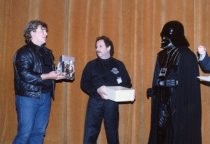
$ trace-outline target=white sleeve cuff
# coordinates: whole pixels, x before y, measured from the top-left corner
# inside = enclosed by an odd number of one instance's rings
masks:
[[[199,59],[199,61],[201,61],[205,58],[206,54],[207,53],[203,54],[200,54]]]

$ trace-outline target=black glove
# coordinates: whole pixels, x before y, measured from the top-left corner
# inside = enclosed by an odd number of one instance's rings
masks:
[[[167,80],[162,80],[158,81],[158,85],[164,87],[174,87],[178,85],[178,80],[173,79],[169,79]]]
[[[149,100],[149,97],[153,97],[153,96],[157,95],[158,91],[157,92],[157,88],[148,88],[147,91],[147,97]]]

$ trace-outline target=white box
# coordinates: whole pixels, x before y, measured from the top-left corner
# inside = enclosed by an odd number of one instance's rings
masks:
[[[210,76],[197,76],[197,78],[198,78],[202,81],[210,82]]]
[[[123,102],[134,101],[135,99],[135,90],[131,88],[128,88],[120,86],[107,86],[107,90],[108,98],[109,99],[116,102]]]

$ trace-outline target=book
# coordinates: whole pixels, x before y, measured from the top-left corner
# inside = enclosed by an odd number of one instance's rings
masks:
[[[129,101],[131,102],[135,100],[135,90],[132,88],[128,88],[121,86],[107,86],[107,93],[108,99],[116,102],[129,102]]]
[[[65,55],[61,55],[59,59],[59,61],[57,65],[57,71],[58,73],[62,73],[62,74],[65,78],[65,79],[69,80],[73,80],[75,77],[75,70],[74,65],[75,61],[75,57]]]
[[[210,82],[210,76],[198,76],[197,78],[201,80],[202,81]]]

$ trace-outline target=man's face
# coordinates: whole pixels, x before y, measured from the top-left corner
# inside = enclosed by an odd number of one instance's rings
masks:
[[[35,44],[40,46],[44,44],[45,42],[46,44],[47,33],[46,28],[45,28],[40,25],[39,25],[36,30],[31,32],[31,37],[32,35],[31,41]]]
[[[108,47],[107,48],[104,42],[104,40],[100,40],[96,42],[96,53],[98,57],[102,59],[106,59],[110,58],[110,51],[111,47],[110,46]]]

